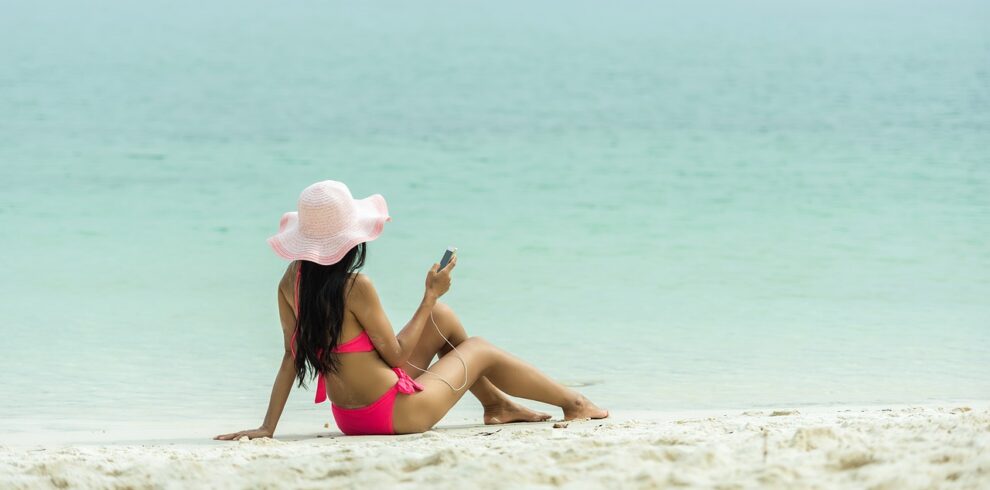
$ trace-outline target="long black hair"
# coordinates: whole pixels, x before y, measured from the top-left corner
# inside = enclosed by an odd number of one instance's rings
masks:
[[[363,267],[366,255],[366,244],[360,243],[348,251],[340,261],[330,265],[321,265],[312,261],[300,260],[300,276],[297,294],[298,308],[296,323],[295,356],[296,375],[300,387],[305,387],[304,378],[315,377],[318,373],[329,374],[335,372],[338,366],[332,352],[338,344],[343,324],[344,312],[344,305],[350,273]]]

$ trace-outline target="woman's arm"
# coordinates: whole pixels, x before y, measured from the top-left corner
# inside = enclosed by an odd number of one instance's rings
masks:
[[[379,354],[391,367],[402,367],[409,358],[418,342],[437,299],[450,289],[451,275],[457,260],[455,255],[442,272],[437,272],[439,264],[433,264],[427,276],[423,300],[405,327],[396,335],[385,313],[373,284],[367,276],[360,274],[355,278],[353,301],[348,302],[350,308],[367,333]]]
[[[284,354],[271,392],[269,404],[264,420],[259,428],[220,435],[213,438],[219,440],[235,440],[247,435],[250,439],[261,437],[272,437],[286,403],[296,377],[294,358],[291,352],[291,337],[296,325],[295,313],[289,302],[285,297],[281,285],[278,290],[278,303],[280,320],[283,332]]]

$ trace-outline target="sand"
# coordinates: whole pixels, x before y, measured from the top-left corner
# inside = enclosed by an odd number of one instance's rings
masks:
[[[392,488],[396,487],[481,488],[660,488],[671,487],[730,488],[990,488],[990,403],[915,407],[822,408],[676,413],[620,412],[605,421],[575,421],[554,429],[555,421],[535,424],[445,426],[423,434],[386,437],[333,437],[329,431],[296,437],[233,442],[200,441],[182,442],[16,445],[0,445],[0,488],[280,488]]]

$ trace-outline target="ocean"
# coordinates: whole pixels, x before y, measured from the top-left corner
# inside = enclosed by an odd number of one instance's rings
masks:
[[[367,267],[396,331],[409,319],[421,296],[425,272],[450,244],[460,249],[454,285],[442,299],[457,312],[470,334],[483,336],[616,411],[892,403],[990,399],[990,5],[983,2],[760,2],[310,2],[174,2],[18,3],[5,8],[0,27],[0,435],[28,426],[68,432],[109,420],[136,424],[210,417],[228,422],[217,433],[259,424],[282,352],[275,291],[286,264],[265,243],[305,186],[322,179],[343,180],[358,198],[381,193],[394,219],[369,247]],[[312,404],[312,386],[293,390],[284,417],[329,417],[329,406]],[[454,410],[481,416],[476,401],[465,401]]]

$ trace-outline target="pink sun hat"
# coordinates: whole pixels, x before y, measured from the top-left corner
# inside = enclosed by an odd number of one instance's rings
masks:
[[[377,193],[363,199],[354,199],[346,185],[337,181],[327,180],[312,184],[303,190],[298,201],[298,211],[287,212],[282,216],[278,233],[268,238],[267,242],[279,256],[291,260],[306,260],[325,265],[336,263],[352,248],[360,243],[374,240],[381,232],[385,222],[391,221],[384,197]]]

